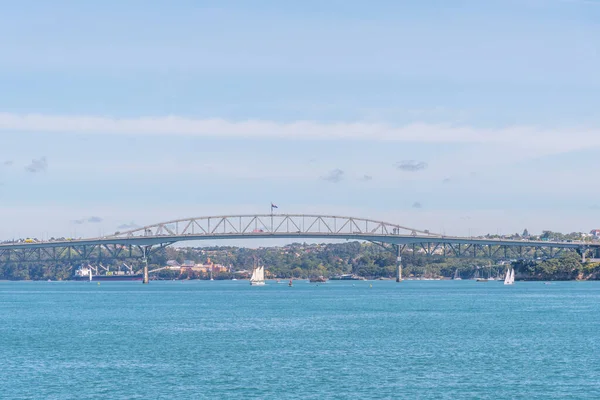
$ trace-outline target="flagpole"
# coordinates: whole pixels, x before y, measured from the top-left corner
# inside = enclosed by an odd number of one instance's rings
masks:
[[[273,233],[273,204],[271,201],[271,233]]]

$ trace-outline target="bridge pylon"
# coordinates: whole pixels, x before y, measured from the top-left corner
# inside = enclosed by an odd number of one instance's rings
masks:
[[[145,245],[143,248],[143,260],[144,264],[143,271],[143,279],[142,283],[144,284],[148,284],[149,282],[148,260],[147,257],[147,248]]]
[[[396,281],[397,283],[402,282],[402,270],[401,253],[402,249],[400,245],[394,245],[394,246],[396,250]]]

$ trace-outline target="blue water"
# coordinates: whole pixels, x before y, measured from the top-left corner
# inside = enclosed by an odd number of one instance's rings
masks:
[[[273,282],[264,287],[250,287],[247,281],[189,281],[181,282],[104,282],[100,285],[86,282],[0,282],[0,399],[81,399],[100,398],[123,399],[398,399],[600,399],[600,282],[558,282],[552,285],[519,282],[511,288],[497,282],[477,283],[472,281],[336,282],[318,285],[297,281],[293,288]]]

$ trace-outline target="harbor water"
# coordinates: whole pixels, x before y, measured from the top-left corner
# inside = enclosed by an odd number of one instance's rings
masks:
[[[600,399],[600,282],[517,282],[513,287],[497,282],[451,281],[364,281],[315,284],[295,280],[292,288],[283,282],[268,281],[263,287],[252,287],[245,281],[154,281],[147,285],[131,282],[0,282],[0,398],[12,399],[388,399]]]

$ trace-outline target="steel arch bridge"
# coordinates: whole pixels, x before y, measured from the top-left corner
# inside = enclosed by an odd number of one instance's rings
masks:
[[[258,236],[273,235],[278,236],[297,235],[307,235],[319,237],[328,237],[334,235],[389,235],[434,236],[441,236],[426,230],[421,230],[381,221],[362,218],[327,215],[301,214],[258,214],[250,215],[212,216],[174,220],[116,233],[111,237],[125,237],[130,238],[168,236],[202,236],[221,237],[229,235]]]
[[[301,214],[257,214],[243,215],[211,216],[173,220],[101,237],[85,239],[45,241],[30,243],[0,243],[0,263],[53,261],[76,262],[145,257],[164,247],[182,241],[283,238],[288,239],[340,239],[370,241],[394,251],[400,256],[404,250],[429,255],[454,255],[460,257],[495,257],[509,259],[518,259],[539,257],[550,258],[555,257],[566,251],[577,251],[583,258],[590,255],[595,258],[600,258],[600,245],[581,242],[555,242],[470,238],[449,236],[377,220],[361,218],[327,215]]]

